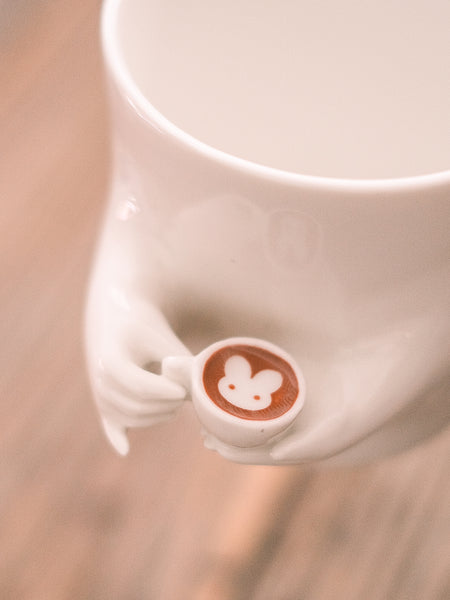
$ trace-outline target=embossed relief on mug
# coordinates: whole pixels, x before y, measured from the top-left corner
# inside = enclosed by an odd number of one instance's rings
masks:
[[[289,210],[271,210],[270,205],[262,208],[245,197],[233,193],[219,196],[209,197],[187,207],[175,216],[165,236],[171,259],[168,263],[167,280],[172,287],[171,298],[182,298],[183,304],[205,302],[231,310],[238,308],[252,323],[263,315],[266,323],[289,323],[292,330],[292,318],[299,327],[305,320],[314,325],[336,320],[336,311],[339,305],[339,286],[324,256],[321,225],[303,211]]]
[[[199,289],[210,286],[219,289],[226,295],[250,287],[252,279],[258,277],[261,271],[263,219],[261,210],[247,199],[237,195],[228,194],[205,198],[200,202],[187,206],[176,215],[167,234],[167,240],[172,252],[174,264],[178,276],[192,281],[201,280]]]
[[[272,212],[267,215],[266,236],[266,250],[268,258],[275,266],[289,272],[304,270],[311,266],[315,263],[321,249],[322,241],[321,228],[318,222],[304,212],[293,210],[281,210]]]

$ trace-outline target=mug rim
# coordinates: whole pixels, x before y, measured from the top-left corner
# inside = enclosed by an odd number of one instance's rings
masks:
[[[223,151],[200,140],[176,125],[161,113],[142,92],[130,73],[117,39],[117,31],[118,11],[122,0],[104,0],[101,13],[101,39],[103,54],[109,70],[121,89],[125,92],[126,98],[140,116],[176,140],[185,147],[229,168],[257,176],[274,182],[320,188],[325,190],[370,192],[383,191],[407,191],[413,189],[450,185],[450,169],[426,174],[387,178],[350,178],[304,174],[265,165]]]

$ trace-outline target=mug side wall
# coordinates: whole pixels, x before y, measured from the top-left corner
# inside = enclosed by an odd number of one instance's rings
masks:
[[[445,282],[450,254],[448,235],[450,220],[450,184],[418,182],[417,186],[334,186],[330,181],[278,179],[249,170],[240,169],[185,144],[161,129],[150,119],[142,116],[113,82],[113,119],[118,157],[115,168],[132,192],[142,212],[135,222],[136,235],[144,245],[149,243],[147,234],[150,230],[167,250],[172,282],[180,276],[194,295],[203,287],[213,300],[225,297],[232,303],[231,310],[261,308],[261,316],[282,313],[289,320],[300,320],[303,329],[321,331],[332,337],[347,338],[351,331],[363,334],[377,329],[380,322],[398,319],[400,315],[445,307],[449,300],[449,289]]]

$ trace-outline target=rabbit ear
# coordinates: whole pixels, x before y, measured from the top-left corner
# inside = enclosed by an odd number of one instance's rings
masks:
[[[251,379],[251,367],[249,362],[243,357],[238,355],[234,355],[227,360],[225,364],[225,373],[227,377],[236,377],[240,379]]]
[[[280,372],[275,370],[267,369],[256,374],[253,379],[256,384],[263,389],[269,393],[272,393],[279,389],[282,384],[283,378]]]

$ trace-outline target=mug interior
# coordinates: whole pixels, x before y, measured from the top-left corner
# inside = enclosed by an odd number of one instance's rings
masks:
[[[435,173],[449,168],[450,147],[448,98],[449,48],[448,27],[450,4],[444,0],[379,0],[370,3],[359,0],[323,0],[312,2],[296,0],[243,0],[229,2],[214,0],[122,0],[115,22],[114,39],[126,68],[140,91],[157,111],[179,128],[202,142],[230,154],[259,164],[300,174],[351,179],[399,178]]]

